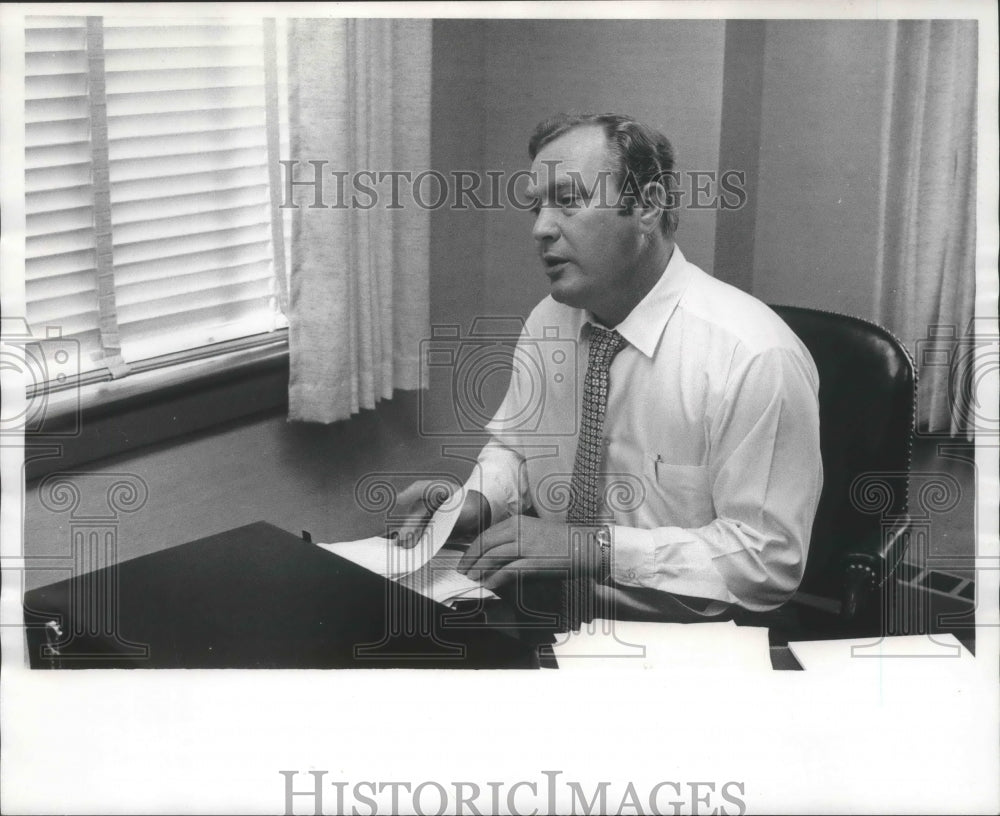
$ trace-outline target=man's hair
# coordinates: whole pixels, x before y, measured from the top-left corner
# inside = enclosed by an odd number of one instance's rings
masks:
[[[661,183],[666,199],[657,203],[665,207],[661,213],[661,230],[668,236],[672,235],[678,225],[678,213],[673,203],[675,183],[673,178],[674,160],[673,147],[664,135],[628,116],[616,114],[575,114],[561,113],[540,122],[529,140],[529,156],[532,161],[544,146],[571,130],[585,126],[598,126],[603,129],[610,151],[617,160],[616,180],[624,195],[626,212],[630,212],[645,185],[653,181]]]

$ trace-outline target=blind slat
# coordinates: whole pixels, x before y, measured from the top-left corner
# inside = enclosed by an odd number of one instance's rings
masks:
[[[158,56],[169,51],[184,51],[194,49],[217,50],[221,48],[238,49],[244,55],[260,47],[261,35],[259,31],[248,27],[242,28],[229,25],[195,25],[180,27],[151,26],[147,25],[119,27],[105,20],[105,50],[108,55],[116,51],[149,48],[155,49]]]
[[[94,331],[98,321],[98,313],[96,291],[91,291],[85,296],[73,297],[32,304],[28,316],[29,324],[59,328],[64,336]]]
[[[25,243],[25,254],[26,260],[32,260],[54,254],[66,254],[89,249],[95,247],[93,228],[79,229],[26,238]]]
[[[226,108],[212,111],[210,117],[203,111],[185,111],[142,113],[127,113],[109,118],[109,136],[112,142],[116,140],[141,136],[169,135],[185,133],[208,133],[218,130],[259,126],[262,120],[260,107],[256,104],[247,106]]]
[[[84,205],[79,207],[62,209],[53,212],[39,213],[34,213],[26,218],[26,237],[31,238],[43,237],[50,234],[72,230],[93,227],[93,211],[91,206]]]
[[[270,221],[267,203],[258,204],[213,211],[180,215],[116,225],[114,233],[115,247],[188,236],[227,229],[258,226],[266,228]]]
[[[26,193],[32,193],[69,187],[77,187],[89,184],[91,180],[91,167],[89,162],[53,167],[28,169],[25,174]]]
[[[263,85],[256,87],[217,88],[213,87],[146,93],[128,93],[109,94],[107,101],[109,117],[128,115],[199,111],[204,113],[208,119],[216,109],[252,107],[258,104],[263,105]]]
[[[69,94],[64,98],[29,99],[25,103],[25,120],[28,125],[39,123],[57,122],[69,120],[87,120],[88,116],[87,99],[83,96],[74,96]]]
[[[84,142],[89,141],[89,122],[87,117],[81,118],[70,118],[54,121],[41,121],[28,124],[26,128],[26,144],[28,148],[48,146],[76,142]]]
[[[176,238],[171,238],[116,246],[115,253],[116,264],[128,264],[188,253],[216,250],[233,245],[255,243],[266,240],[267,230],[258,225],[249,227],[213,231]]]
[[[26,33],[33,34],[38,31],[44,31],[48,29],[84,28],[86,24],[86,17],[78,15],[52,16],[43,15],[30,15],[25,18]]]
[[[122,203],[172,197],[192,193],[198,193],[239,188],[263,183],[260,166],[250,166],[233,168],[228,170],[212,170],[194,173],[180,173],[165,179],[140,179],[118,182],[115,186],[115,202]]]
[[[259,86],[262,82],[262,72],[259,67],[248,65],[224,66],[218,67],[214,66],[194,69],[190,67],[171,69],[162,68],[154,71],[146,71],[126,70],[107,73],[107,90],[109,94],[153,92],[175,90],[190,90],[208,87],[250,87]]]
[[[239,245],[230,245],[207,251],[166,256],[131,264],[116,264],[116,275],[123,284],[141,281],[154,281],[175,275],[181,270],[191,274],[232,266],[270,259],[270,246],[267,240],[262,239],[258,242]]]
[[[85,164],[89,162],[91,146],[88,142],[73,142],[57,145],[33,146],[29,148],[26,160],[26,169],[31,170],[63,165]]]
[[[93,198],[90,183],[82,185],[58,188],[52,190],[30,193],[26,195],[26,207],[28,223],[36,216],[92,205]]]
[[[112,201],[112,211],[114,223],[124,225],[159,218],[167,218],[177,216],[206,214],[235,207],[254,205],[265,206],[268,202],[266,185],[259,184],[252,186],[198,193],[187,193],[175,196],[119,202]]]
[[[269,285],[271,277],[270,259],[255,263],[224,268],[218,268],[195,274],[181,274],[159,279],[154,282],[146,281],[130,285],[122,281],[116,285],[117,301],[119,308],[145,303],[153,304],[157,301],[180,296],[201,297],[201,293],[208,293],[222,286],[230,286],[247,283],[262,282]]]
[[[152,73],[157,70],[195,70],[203,68],[234,67],[248,67],[254,64],[248,60],[248,49],[239,47],[183,48],[157,48],[153,51],[156,61],[150,62],[150,49],[133,47],[119,50],[106,49],[107,71],[114,73],[134,70]]]
[[[113,141],[110,146],[110,158],[112,162],[141,158],[173,156],[188,156],[194,154],[251,148],[266,149],[266,133],[263,128],[253,127],[205,132],[145,137]]]
[[[26,77],[46,76],[56,74],[81,74],[86,72],[87,68],[86,50],[73,50],[71,51],[59,51],[39,53],[26,53],[25,58],[25,73]]]
[[[270,280],[252,280],[248,282],[210,287],[194,292],[164,298],[142,299],[135,303],[121,306],[118,314],[119,326],[124,327],[138,322],[158,320],[172,315],[196,312],[205,309],[223,309],[238,304],[243,304],[246,310],[267,308],[267,299],[270,294]]]
[[[26,74],[25,81],[26,98],[37,99],[59,98],[85,96],[87,90],[86,75],[82,73],[75,73],[34,76]]]
[[[93,290],[96,270],[90,269],[70,274],[26,281],[26,293],[28,300],[34,303],[40,303],[47,300],[79,294]]]
[[[129,159],[113,161],[110,168],[112,184],[147,179],[175,178],[181,174],[201,172],[210,172],[247,167],[255,167],[266,168],[266,149],[262,147],[215,151],[210,151],[197,155],[151,157],[135,160]]]
[[[60,275],[71,274],[85,270],[94,268],[94,250],[87,250],[78,252],[50,255],[26,261],[26,280],[31,280]]]
[[[25,45],[26,53],[49,53],[59,51],[84,51],[86,47],[86,36],[83,19],[81,17],[79,23],[75,26],[71,26],[52,28],[35,28],[29,23],[25,33]]]

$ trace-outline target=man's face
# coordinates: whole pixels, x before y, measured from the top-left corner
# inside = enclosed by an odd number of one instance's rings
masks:
[[[622,287],[633,285],[635,265],[642,243],[636,215],[623,215],[616,205],[619,190],[614,171],[615,161],[609,151],[603,130],[597,126],[581,126],[561,135],[540,150],[532,164],[533,180],[528,192],[536,202],[533,233],[554,300],[569,306],[588,309],[600,318],[604,309],[620,299]]]

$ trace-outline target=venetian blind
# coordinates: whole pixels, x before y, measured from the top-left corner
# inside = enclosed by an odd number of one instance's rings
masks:
[[[81,344],[81,368],[122,374],[130,363],[272,330],[284,323],[280,308],[282,257],[275,258],[268,167],[268,120],[263,21],[33,17],[26,25],[26,255],[28,320],[37,336],[54,327]]]

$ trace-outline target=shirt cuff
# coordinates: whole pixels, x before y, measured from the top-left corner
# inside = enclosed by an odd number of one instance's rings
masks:
[[[652,530],[615,525],[612,529],[612,575],[615,582],[625,586],[645,587],[686,596],[713,599],[730,603],[734,600],[714,567],[712,560],[704,551],[704,544],[688,530],[677,527],[665,527]]]
[[[509,490],[502,480],[495,473],[491,478],[490,473],[477,464],[463,487],[464,491],[474,490],[482,494],[489,504],[491,512],[491,526],[498,523],[511,515],[509,507]]]
[[[614,580],[618,583],[635,586],[651,586],[655,571],[655,539],[651,530],[616,525],[611,527],[612,539],[612,558],[611,573]]]

